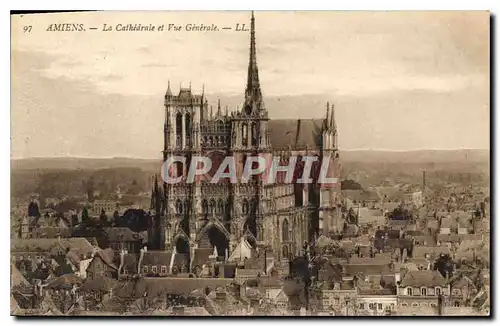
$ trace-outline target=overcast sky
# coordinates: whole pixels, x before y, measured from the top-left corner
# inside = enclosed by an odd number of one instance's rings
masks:
[[[340,150],[361,149],[411,150],[424,149],[489,148],[489,13],[483,12],[256,12],[257,55],[262,89],[272,118],[316,118],[324,115],[326,100],[336,103]],[[169,79],[174,93],[191,82],[194,91],[201,91],[203,83],[211,104],[221,97],[222,105],[238,106],[243,98],[248,60],[249,33],[233,31],[236,23],[249,25],[250,12],[108,12],[34,15],[12,17],[12,157],[62,156],[105,157],[119,156],[159,158],[162,147],[163,97]],[[103,23],[113,26],[130,23],[186,25],[190,23],[233,27],[232,31],[208,32],[101,32]],[[47,26],[57,23],[83,23],[86,28],[97,27],[98,31],[72,32],[46,32]],[[32,33],[23,33],[23,26],[30,26]]]

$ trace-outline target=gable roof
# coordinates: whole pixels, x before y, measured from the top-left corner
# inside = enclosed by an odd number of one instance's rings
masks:
[[[320,146],[322,125],[323,125],[323,119],[273,119],[268,122],[268,129],[270,141],[273,148],[278,149],[292,147],[292,148],[309,146],[311,148],[317,148]]]
[[[57,245],[61,246],[62,248],[73,249],[77,248],[82,249],[88,248],[91,251],[93,247],[87,239],[82,237],[75,237],[73,238],[67,238],[61,239],[55,238],[33,239],[11,239],[11,252],[49,252]]]
[[[17,286],[18,285],[22,285],[29,286],[30,284],[25,278],[22,274],[17,268],[14,264],[11,264],[11,287]]]
[[[173,253],[169,251],[146,251],[143,256],[142,265],[151,265],[166,266],[170,266],[170,261]]]
[[[424,286],[429,287],[434,287],[439,286],[443,287],[446,286],[446,281],[444,277],[437,271],[433,270],[418,270],[416,271],[408,271],[402,278],[400,286],[405,287],[407,286],[418,287]]]
[[[450,255],[451,253],[450,248],[445,246],[414,246],[413,249],[412,253],[412,257],[419,258],[425,258],[425,255],[428,254],[432,257],[435,257],[441,254],[446,254]]]
[[[143,277],[135,285],[135,295],[151,297],[155,297],[163,293],[166,294],[189,294],[198,289],[203,289],[207,287],[212,290],[220,287],[224,287],[232,283],[233,279],[211,278],[182,278],[170,277],[166,278],[152,277]]]

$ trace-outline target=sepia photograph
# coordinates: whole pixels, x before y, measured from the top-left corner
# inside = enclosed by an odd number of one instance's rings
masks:
[[[199,317],[224,316],[321,317],[490,317],[490,225],[491,213],[490,182],[490,11],[243,11],[133,11],[11,12],[10,203],[10,315],[15,316],[86,316]]]

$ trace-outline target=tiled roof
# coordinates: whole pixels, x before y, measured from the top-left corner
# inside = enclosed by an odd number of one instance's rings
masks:
[[[446,281],[442,275],[438,271],[430,270],[421,270],[417,271],[408,271],[404,276],[401,281],[401,286],[404,287],[409,286],[418,287],[425,286],[429,287],[442,286],[446,286]]]
[[[139,256],[138,254],[130,253],[124,255],[124,264],[123,268],[130,274],[134,274],[137,273],[137,269]],[[120,262],[119,261],[119,254],[118,257],[115,257],[115,265],[119,266]],[[169,266],[169,265],[170,264],[166,265]]]
[[[117,284],[117,281],[108,277],[104,276],[102,276],[92,280],[90,279],[86,279],[84,283],[82,284],[81,289],[86,290],[90,290],[107,292],[114,288]]]
[[[356,275],[360,274],[365,275],[380,275],[380,274],[393,272],[390,267],[389,264],[349,264],[345,265],[345,274],[350,275]]]
[[[16,267],[14,264],[11,264],[11,287],[13,287],[19,285],[25,285],[27,286],[31,284],[25,279],[25,278],[22,274]]]
[[[47,288],[56,289],[68,288],[72,288],[74,284],[75,285],[79,285],[83,283],[83,279],[82,279],[74,274],[67,274],[56,278],[52,280],[48,283]]]
[[[107,237],[110,242],[116,242],[121,241],[128,242],[141,241],[142,237],[140,233],[134,232],[127,227],[107,227],[109,228],[104,228],[105,234],[106,232]]]
[[[146,277],[139,280],[135,287],[135,293],[141,295],[146,295],[149,297],[155,297],[162,293],[167,294],[189,294],[195,290],[201,288],[203,289],[207,287],[211,290],[228,285],[233,281],[232,279],[210,278],[174,278],[170,277],[166,278],[156,277]]]
[[[435,257],[441,254],[449,254],[451,253],[449,248],[445,246],[415,246],[413,249],[412,253],[412,257],[419,258],[425,258],[425,255],[428,254],[432,257]]]
[[[117,267],[114,263],[114,251],[110,248],[106,248],[108,249],[105,249],[97,251],[95,255],[101,258],[105,264],[112,268],[117,269]]]
[[[269,138],[273,148],[288,148],[288,146],[297,147],[305,147],[306,145],[312,148],[317,148],[320,146],[321,132],[323,121],[323,119],[306,119],[302,120],[290,119],[271,119],[268,123]]]
[[[93,247],[86,238],[81,238],[75,237],[73,238],[60,239],[56,238],[48,239],[11,239],[11,252],[49,252],[56,244],[60,244],[64,248],[75,249],[79,249],[90,248],[91,251]]]
[[[439,222],[438,221],[434,219],[431,219],[427,221],[427,223],[426,227],[432,229],[438,229],[439,225]]]
[[[144,254],[142,262],[142,265],[148,265],[169,266],[172,254],[172,252],[158,251],[148,251],[144,253]]]
[[[188,259],[188,254],[178,253],[176,253],[174,259],[173,266],[175,266],[180,269],[181,267],[186,265],[187,267]]]
[[[417,242],[424,245],[429,246],[434,246],[438,243],[436,243],[436,238],[433,236],[423,235],[421,236],[413,236],[412,238]],[[439,240],[439,236],[438,234],[438,238]]]
[[[456,221],[449,217],[445,217],[447,218],[442,218],[440,222],[440,227],[443,228],[451,228],[451,227],[456,225]]]
[[[62,228],[58,227],[39,227],[32,232],[32,236],[35,238],[56,238],[59,236],[63,238],[67,238],[71,237],[72,230],[71,229],[66,227]]]
[[[194,256],[192,260],[192,266],[200,266],[200,267],[207,263],[209,260],[209,256],[213,254],[213,249],[211,248],[197,248],[195,249],[194,250]]]
[[[256,277],[260,272],[262,275],[262,270],[258,269],[242,269],[238,268],[236,271],[236,275],[239,277]]]

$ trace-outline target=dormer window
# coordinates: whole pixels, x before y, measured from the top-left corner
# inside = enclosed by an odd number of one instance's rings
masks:
[[[412,296],[413,294],[413,289],[410,287],[408,287],[407,290],[407,294],[408,296]]]
[[[423,296],[427,296],[427,288],[423,287],[421,289],[421,295]]]
[[[436,296],[437,294],[438,296],[441,295],[441,288],[437,287],[435,289]]]

